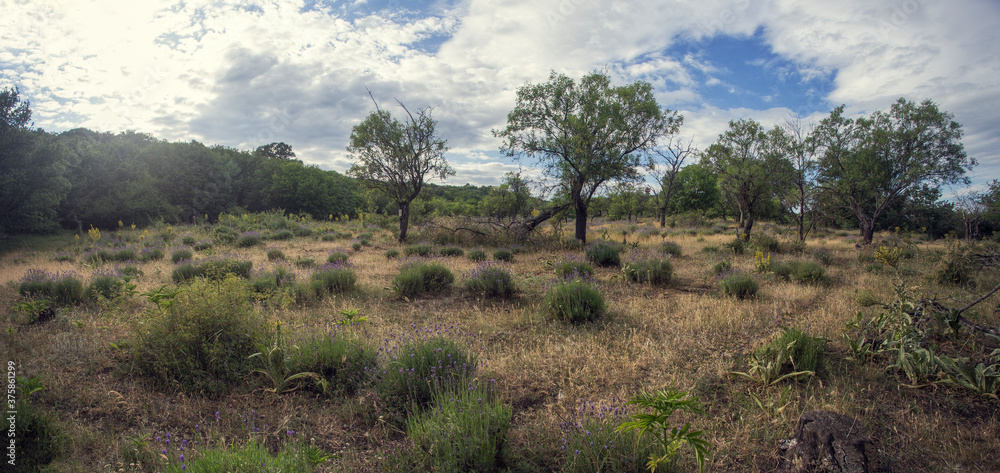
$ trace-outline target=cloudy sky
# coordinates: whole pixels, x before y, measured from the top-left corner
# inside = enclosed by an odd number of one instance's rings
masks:
[[[660,105],[685,115],[681,134],[704,148],[725,129],[729,120],[751,117],[771,126],[793,116],[817,122],[842,103],[851,115],[886,109],[897,98],[932,99],[964,125],[966,151],[981,162],[971,175],[977,185],[1000,176],[1000,2],[993,0],[841,0],[834,2],[776,0],[616,1],[582,0],[248,0],[0,0],[0,87],[17,86],[32,106],[34,125],[52,132],[84,127],[100,131],[139,130],[167,140],[191,140],[246,149],[276,141],[288,142],[304,162],[343,172],[351,164],[345,150],[352,127],[374,109],[367,87],[384,108],[399,114],[396,98],[412,109],[429,106],[451,148],[446,157],[459,173],[447,183],[496,184],[505,171],[518,170],[518,164],[500,155],[490,130],[503,127],[519,86],[546,81],[552,70],[577,78],[598,68],[607,70],[618,84],[641,80],[654,84]]]

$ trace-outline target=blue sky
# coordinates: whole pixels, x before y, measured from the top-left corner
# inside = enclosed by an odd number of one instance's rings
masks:
[[[784,0],[653,1],[543,0],[367,0],[185,0],[36,0],[5,5],[0,24],[0,87],[17,86],[32,105],[34,125],[53,132],[83,127],[101,131],[140,130],[168,140],[192,140],[246,149],[279,140],[292,145],[301,160],[325,169],[346,170],[351,161],[345,150],[351,128],[373,110],[366,88],[388,109],[397,112],[395,98],[412,108],[432,107],[442,137],[449,141],[448,159],[458,172],[448,183],[496,184],[507,170],[538,176],[531,163],[515,163],[497,153],[499,142],[489,131],[503,126],[519,86],[545,81],[552,70],[577,78],[598,68],[609,72],[615,82],[649,81],[661,106],[684,114],[680,136],[706,148],[733,119],[753,118],[771,127],[793,117],[816,123],[841,103],[853,115],[886,108],[900,96],[916,101],[931,98],[964,125],[966,150],[981,163],[972,176],[976,186],[1000,177],[1000,117],[993,109],[1000,100],[1000,4],[991,0],[949,2],[929,0],[811,2]]]

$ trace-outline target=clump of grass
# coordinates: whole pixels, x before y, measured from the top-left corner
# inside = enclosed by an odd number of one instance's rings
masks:
[[[593,277],[594,271],[593,267],[588,263],[582,261],[568,260],[559,263],[556,265],[555,270],[556,276],[561,279],[588,279]]]
[[[220,280],[232,275],[245,279],[249,278],[252,267],[252,261],[242,261],[234,259],[219,258],[205,260],[197,263],[187,260],[176,266],[172,274],[172,279],[177,283],[189,281],[196,278],[206,278],[216,280]]]
[[[193,249],[196,251],[204,251],[212,248],[213,246],[212,242],[207,240],[203,241],[201,241],[193,245]]]
[[[381,400],[388,404],[388,411],[405,415],[416,412],[428,406],[432,402],[434,392],[458,386],[463,386],[474,376],[477,366],[476,357],[465,352],[455,342],[443,337],[435,336],[430,338],[411,340],[396,353],[389,352],[390,359],[376,387]]]
[[[587,247],[586,256],[587,260],[600,267],[619,267],[621,263],[620,255],[623,249],[622,245],[616,243],[600,240]]]
[[[158,380],[164,387],[215,395],[226,392],[233,385],[241,381],[252,369],[250,357],[270,337],[265,320],[251,305],[247,285],[233,276],[217,281],[198,279],[177,295],[165,313],[153,318],[139,328],[134,341],[134,365],[140,373]]]
[[[189,234],[186,234],[182,236],[180,240],[182,244],[186,245],[191,246],[195,244],[197,240],[194,236]]]
[[[660,250],[662,253],[670,255],[675,258],[678,258],[682,256],[682,250],[679,244],[669,241],[664,241],[660,246]]]
[[[493,258],[498,261],[500,261],[508,263],[512,262],[514,257],[514,253],[510,250],[506,249],[497,249],[493,254]]]
[[[145,262],[158,261],[164,258],[165,254],[162,248],[158,246],[151,247],[145,248],[138,254],[138,261]]]
[[[407,256],[411,256],[428,257],[432,255],[433,249],[431,245],[427,244],[420,244],[416,245],[407,246],[404,250],[404,254]]]
[[[513,276],[508,268],[500,265],[489,263],[480,263],[475,269],[465,276],[465,287],[468,291],[483,297],[493,299],[509,299],[515,296],[518,291]]]
[[[588,283],[579,279],[563,282],[549,290],[544,297],[543,306],[546,313],[558,319],[572,323],[581,323],[595,320],[603,316],[606,310],[606,305],[603,295],[596,289]]]
[[[764,252],[776,253],[780,252],[780,244],[777,238],[766,233],[756,233],[752,239],[753,246],[758,250]]]
[[[361,251],[362,247],[363,246],[361,242],[355,241],[357,242],[353,242],[351,246],[353,251]]]
[[[315,267],[316,263],[315,259],[309,258],[299,258],[294,261],[295,266],[302,268],[308,268]]]
[[[302,225],[296,228],[294,232],[296,236],[301,237],[307,237],[312,235],[313,233],[312,229],[307,226]]]
[[[388,259],[395,259],[399,257],[400,256],[400,252],[396,249],[388,249],[384,254],[387,260]]]
[[[258,231],[251,231],[249,232],[245,232],[238,238],[236,242],[236,246],[241,247],[251,247],[256,246],[260,244],[262,240]]]
[[[811,284],[820,283],[826,280],[825,274],[825,270],[819,262],[809,260],[805,261],[793,260],[793,261],[774,263],[770,270],[780,279],[795,281],[804,284]]]
[[[650,457],[654,450],[653,445],[638,436],[618,430],[619,425],[628,420],[631,409],[622,400],[615,400],[609,403],[596,404],[592,403],[583,403],[572,418],[560,424],[561,435],[560,439],[562,456],[560,460],[560,471],[568,473],[592,473],[598,471],[625,472],[639,472],[646,471],[645,459]]]
[[[341,252],[332,252],[328,257],[326,262],[336,264],[344,263],[348,262],[349,257],[347,253]]]
[[[260,294],[276,294],[280,289],[288,287],[295,284],[297,278],[296,274],[281,266],[278,266],[269,271],[258,271],[249,278],[249,286],[253,292]]]
[[[738,299],[747,299],[755,297],[759,290],[759,284],[748,274],[736,271],[721,275],[719,283],[724,294],[736,297]]]
[[[474,262],[482,262],[487,259],[487,255],[484,250],[480,249],[476,249],[471,251],[467,255],[468,259]]]
[[[315,295],[319,297],[329,294],[341,294],[351,291],[354,287],[357,281],[357,277],[351,265],[344,263],[328,263],[315,271],[310,278],[310,287]]]
[[[458,247],[452,246],[448,246],[440,249],[439,251],[439,255],[445,257],[459,257],[464,256],[464,250]]]
[[[672,266],[669,260],[665,259],[649,258],[651,259],[643,259],[627,263],[623,268],[623,273],[626,279],[631,282],[653,284],[669,284],[672,273]]]
[[[725,274],[731,272],[733,268],[731,261],[727,260],[717,262],[712,269],[712,273],[716,276],[720,276]]]
[[[92,274],[90,282],[85,292],[85,297],[90,300],[97,301],[101,299],[112,300],[119,296],[122,292],[125,282],[120,271],[115,269],[104,270],[96,271]]]
[[[737,238],[731,242],[725,245],[725,246],[731,250],[734,255],[740,255],[744,254],[746,249],[747,243],[743,239]]]
[[[69,306],[81,303],[84,299],[84,289],[82,281],[75,272],[50,273],[39,269],[32,269],[27,271],[18,284],[18,291],[21,296],[37,299],[46,299],[60,306]]]
[[[191,249],[187,248],[180,248],[173,251],[171,255],[171,259],[172,263],[176,264],[182,261],[189,260],[193,259],[193,253]]]
[[[292,239],[295,235],[291,230],[281,230],[271,234],[268,237],[268,239],[273,240],[288,240]]]
[[[233,229],[227,226],[219,226],[214,229],[213,234],[213,239],[219,244],[231,244],[237,241],[240,237],[240,233]]]
[[[4,471],[19,472],[28,472],[43,471],[45,467],[62,454],[67,439],[53,415],[41,412],[34,407],[33,395],[45,388],[37,378],[16,377],[7,381],[9,389],[17,388],[16,402],[12,395],[9,407],[5,402],[4,415],[0,417],[0,426],[6,437],[10,438],[10,445],[16,445],[17,449],[11,465],[7,462],[12,460],[6,456],[6,448],[3,462],[6,467]],[[13,415],[5,411],[14,411],[17,415]],[[5,448],[8,444],[5,439]],[[10,390],[9,395],[14,393]]]
[[[399,297],[410,298],[423,294],[443,292],[454,283],[454,274],[440,263],[431,263],[419,261],[414,261],[401,266],[400,273],[393,280],[393,289]]]
[[[272,248],[267,251],[267,257],[269,261],[278,261],[286,259],[286,256],[283,251],[277,248]]]
[[[352,395],[371,380],[378,368],[378,359],[376,351],[368,344],[345,333],[333,331],[327,334],[309,336],[300,342],[292,351],[289,370],[294,373],[303,372],[317,373],[325,379],[329,388],[327,394],[335,394]],[[311,384],[312,389],[319,389],[318,384]]]

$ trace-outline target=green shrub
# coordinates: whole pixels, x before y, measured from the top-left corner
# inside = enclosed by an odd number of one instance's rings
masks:
[[[794,261],[782,262],[772,264],[771,271],[779,278],[785,280],[790,280],[805,284],[825,282],[825,269],[819,262],[813,261],[804,261],[792,260]]]
[[[252,267],[252,261],[243,261],[232,259],[210,259],[195,263],[188,260],[175,267],[171,278],[178,283],[192,280],[192,279],[201,277],[216,280],[224,279],[230,275],[238,276],[245,279],[249,278]]]
[[[259,232],[253,231],[241,234],[235,244],[239,247],[250,247],[258,245],[261,243],[261,238]]]
[[[497,249],[493,254],[493,258],[498,261],[506,262],[508,263],[513,261],[514,253],[507,249]]]
[[[733,267],[731,261],[727,260],[722,260],[724,261],[720,261],[713,266],[712,271],[714,275],[719,276],[732,271]]]
[[[273,233],[269,235],[269,239],[274,240],[287,240],[291,239],[296,235],[290,230],[280,230],[280,231]]]
[[[653,458],[655,444],[647,441],[629,432],[622,432],[617,429],[622,423],[629,420],[628,414],[632,409],[623,403],[619,404],[586,404],[579,408],[572,419],[560,424],[561,434],[560,443],[564,446],[559,471],[566,473],[593,473],[598,471],[639,473],[648,471],[646,464],[648,458]]]
[[[323,233],[325,234],[321,235],[321,240],[325,242],[330,242],[334,241],[338,239],[338,235],[335,233]]]
[[[313,233],[312,229],[306,226],[300,226],[295,229],[295,235],[299,237],[307,237],[312,235]]]
[[[404,415],[416,412],[426,407],[432,402],[434,392],[454,387],[464,387],[476,372],[477,364],[476,357],[466,353],[454,342],[442,337],[434,337],[426,339],[412,340],[396,353],[390,352],[391,360],[386,367],[376,388],[380,397],[387,405],[389,412],[397,412]]]
[[[818,374],[824,367],[824,354],[827,340],[817,337],[812,337],[798,329],[784,329],[779,337],[757,350],[756,354],[764,359],[773,360],[780,365],[780,375],[803,371],[810,371]]]
[[[829,249],[825,248],[816,248],[812,253],[813,258],[825,266],[829,266],[834,263],[834,259],[832,254]]]
[[[336,264],[343,263],[347,263],[349,258],[348,254],[341,252],[332,252],[328,257],[326,262]]]
[[[37,269],[32,269],[27,271],[18,284],[18,291],[20,295],[37,299],[46,299],[59,306],[69,306],[84,302],[84,289],[83,284],[76,272],[50,273]]]
[[[959,286],[972,286],[977,269],[972,247],[958,243],[953,243],[945,254],[940,260],[934,269],[933,277],[938,283]]]
[[[176,296],[166,313],[152,318],[138,329],[134,344],[134,364],[139,373],[159,380],[164,387],[215,395],[226,392],[230,386],[241,381],[252,370],[252,361],[248,358],[267,342],[269,335],[266,323],[261,315],[252,308],[250,295],[244,282],[233,276],[217,281],[198,279]]]
[[[295,266],[302,268],[310,268],[315,266],[316,264],[315,260],[311,258],[300,258],[294,261]]]
[[[588,263],[580,261],[574,261],[564,261],[556,265],[555,272],[557,277],[561,279],[576,279],[580,278],[584,279],[588,279],[592,277],[594,273],[593,267]]]
[[[428,293],[438,293],[450,287],[454,281],[454,275],[444,266],[438,263],[414,262],[402,266],[399,274],[394,278],[393,287],[397,295],[404,298],[409,298]]]
[[[249,280],[249,286],[252,291],[259,294],[276,294],[279,289],[291,286],[296,282],[297,276],[296,274],[281,266],[277,266],[270,271],[257,271]]]
[[[219,244],[231,244],[237,241],[240,236],[239,232],[231,228],[224,226],[219,226],[213,232],[213,239]]]
[[[193,235],[188,234],[181,236],[181,243],[185,245],[191,246],[195,244],[197,240],[196,239]]]
[[[440,391],[434,394],[431,409],[409,419],[406,432],[414,443],[416,452],[427,452],[424,458],[430,471],[459,472],[477,472],[501,471],[507,442],[507,434],[512,416],[512,408],[500,402],[494,392],[493,386],[480,382],[472,386]]]
[[[738,238],[725,245],[728,248],[736,255],[740,255],[744,254],[747,245],[745,241]]]
[[[352,246],[352,250],[356,251],[360,251],[361,250],[363,245],[362,246],[361,242],[353,242],[351,248]]]
[[[399,257],[400,256],[400,252],[398,250],[394,249],[390,249],[385,252],[385,257],[388,259],[395,259]]]
[[[4,414],[0,423],[5,439],[10,435],[10,443],[4,440],[4,453],[3,457],[4,471],[23,473],[47,471],[44,467],[49,464],[62,453],[66,439],[54,416],[37,410],[31,399],[34,392],[44,388],[36,378],[28,379],[18,376],[16,378],[18,396],[12,409],[5,403]],[[7,445],[12,445],[16,442],[16,457],[13,465],[9,464]],[[10,410],[16,411],[16,415],[11,415]]]
[[[290,363],[291,373],[310,372],[320,374],[328,383],[329,393],[352,395],[367,383],[378,369],[378,361],[377,352],[369,345],[344,333],[332,332],[328,334],[311,336],[299,342],[297,347],[292,351]],[[311,389],[319,389],[315,384],[310,383]]]
[[[467,256],[468,259],[475,262],[482,262],[486,260],[487,256],[485,252],[481,249],[477,249],[469,252]]]
[[[205,241],[201,241],[195,244],[192,248],[196,251],[204,251],[212,248],[213,246],[212,242],[207,240]]]
[[[654,284],[669,284],[672,273],[672,266],[669,260],[663,259],[645,259],[628,263],[623,268],[623,273],[626,279],[631,282]]]
[[[558,319],[574,323],[581,323],[595,320],[601,317],[606,309],[605,300],[599,291],[583,280],[577,279],[559,284],[547,292],[543,301],[543,306],[548,314]]]
[[[518,291],[514,281],[514,277],[508,269],[504,267],[489,263],[482,263],[466,276],[465,285],[466,290],[486,298],[497,299],[508,299],[514,297]]]
[[[85,292],[85,297],[90,300],[97,301],[103,298],[109,300],[115,299],[121,292],[124,286],[125,282],[118,271],[110,270],[108,271],[98,271],[92,274],[90,283]]]
[[[206,447],[196,450],[188,450],[187,461],[179,464],[172,462],[167,466],[166,473],[206,473],[229,472],[264,473],[305,473],[315,471],[317,465],[309,455],[303,454],[302,449],[285,448],[273,456],[266,443],[254,439],[241,445],[225,445]]]
[[[738,299],[745,299],[755,297],[759,289],[758,283],[748,274],[736,272],[728,274],[721,278],[720,283],[720,287],[724,294],[736,297]]]
[[[415,245],[409,246],[404,249],[404,254],[407,256],[413,256],[428,257],[432,255],[433,249],[431,245],[425,244]]]
[[[767,252],[776,253],[780,252],[780,245],[778,239],[766,233],[758,233],[753,236],[752,241],[753,245],[757,250]]]
[[[191,260],[193,257],[193,253],[191,249],[185,248],[179,248],[181,249],[174,250],[171,255],[171,259],[172,263],[176,264],[182,261],[187,260]]]
[[[83,258],[85,262],[95,266],[100,265],[106,262],[114,261],[114,254],[111,250],[104,248],[92,248],[85,252]]]
[[[349,265],[341,263],[328,263],[320,268],[310,276],[310,286],[314,294],[318,297],[322,297],[328,294],[340,294],[348,292],[354,288],[357,281],[357,277],[354,271]]]
[[[448,246],[440,249],[439,251],[439,255],[445,257],[459,257],[464,256],[464,251],[460,248],[452,246]]]
[[[276,248],[272,248],[267,251],[267,257],[269,261],[283,260],[287,257],[282,250]]]
[[[623,249],[621,244],[600,240],[587,247],[586,254],[587,260],[600,267],[617,267],[621,265],[620,255]]]
[[[138,259],[138,256],[134,248],[120,248],[113,253],[112,260],[119,262],[128,261],[133,261]]]
[[[660,251],[665,254],[668,254],[676,258],[682,257],[682,250],[679,244],[674,242],[666,241],[660,245]]]
[[[165,254],[162,248],[154,246],[154,247],[145,248],[139,253],[138,257],[138,261],[145,262],[158,261],[164,258]]]
[[[719,251],[719,246],[710,245],[702,248],[701,252],[708,254],[712,254],[720,252]]]

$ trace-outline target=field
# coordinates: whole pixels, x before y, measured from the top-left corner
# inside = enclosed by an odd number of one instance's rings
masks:
[[[644,472],[649,450],[633,432],[612,432],[637,407],[624,404],[638,394],[673,387],[699,400],[705,412],[676,412],[671,425],[692,424],[712,446],[703,469],[714,472],[773,471],[779,462],[778,440],[790,437],[802,412],[820,409],[854,415],[874,441],[876,471],[1000,471],[1000,401],[959,385],[935,367],[911,380],[905,371],[887,368],[895,355],[851,347],[844,334],[856,339],[862,332],[847,326],[860,312],[865,319],[906,306],[906,302],[931,297],[947,307],[962,307],[1000,283],[997,267],[972,270],[957,285],[940,281],[940,269],[963,244],[895,233],[879,235],[884,252],[855,248],[855,231],[820,230],[798,249],[777,225],[758,229],[776,240],[752,238],[741,255],[734,253],[732,221],[663,229],[644,223],[594,221],[589,240],[626,241],[623,264],[651,255],[670,262],[669,282],[656,284],[631,281],[619,266],[596,266],[589,283],[603,295],[608,309],[596,320],[573,324],[546,311],[546,294],[560,284],[554,269],[563,261],[585,261],[585,252],[562,239],[541,236],[510,249],[511,262],[498,266],[512,273],[517,295],[491,298],[465,287],[478,264],[467,256],[481,248],[489,261],[497,248],[447,240],[429,230],[411,235],[414,247],[395,243],[392,231],[363,221],[297,222],[266,216],[229,217],[234,236],[221,235],[220,224],[128,228],[76,238],[71,234],[9,242],[0,257],[0,313],[6,314],[0,345],[4,361],[14,360],[24,378],[35,378],[44,388],[29,396],[33,410],[54,430],[51,445],[55,458],[46,471],[174,471],[211,453],[227,451],[263,462],[258,471],[299,471],[280,463],[315,466],[315,471],[428,471],[449,433],[414,434],[414,419],[443,408],[395,404],[381,384],[392,375],[393,358],[418,341],[444,339],[476,361],[458,378],[490,406],[481,411],[509,415],[509,424],[482,435],[502,437],[486,468],[501,471],[593,471],[595,463]],[[187,383],[148,371],[169,361],[162,352],[187,325],[156,332],[157,321],[190,302],[184,294],[203,296],[213,311],[235,310],[262,331],[261,351],[278,346],[284,356],[323,337],[352,340],[372,354],[361,376],[342,378],[324,393],[309,379],[287,382],[287,391],[278,393],[261,357],[249,358],[229,380],[206,375]],[[75,272],[85,288],[100,274],[125,265],[139,270],[106,297],[89,291],[79,303],[56,305],[52,320],[32,323],[43,312],[19,291],[33,269],[56,273]],[[748,359],[787,329],[799,329],[820,344],[823,361],[814,372],[767,384],[732,372],[750,372]],[[219,257],[252,262],[251,282],[280,266],[297,283],[259,290],[235,277],[175,282],[172,254],[186,247],[196,262]],[[463,255],[428,258],[453,272],[455,284],[440,291],[401,297],[393,282],[419,242],[436,252],[455,245]],[[986,361],[998,342],[982,336],[928,324],[924,345],[938,354]],[[306,283],[333,251],[346,254],[357,283],[343,291],[312,291]],[[760,286],[756,296],[741,298],[724,293],[719,280],[733,274],[746,274]],[[997,327],[1000,294],[994,294],[964,314],[979,325]],[[791,261],[811,262],[821,270],[811,278],[783,277],[774,268]],[[674,459],[673,471],[698,471],[693,450],[685,444]],[[105,262],[129,247],[146,261]],[[660,254],[665,242],[675,242],[680,256]],[[622,458],[600,457],[610,440]],[[160,247],[162,259],[141,251]],[[232,293],[244,300],[222,301]]]

